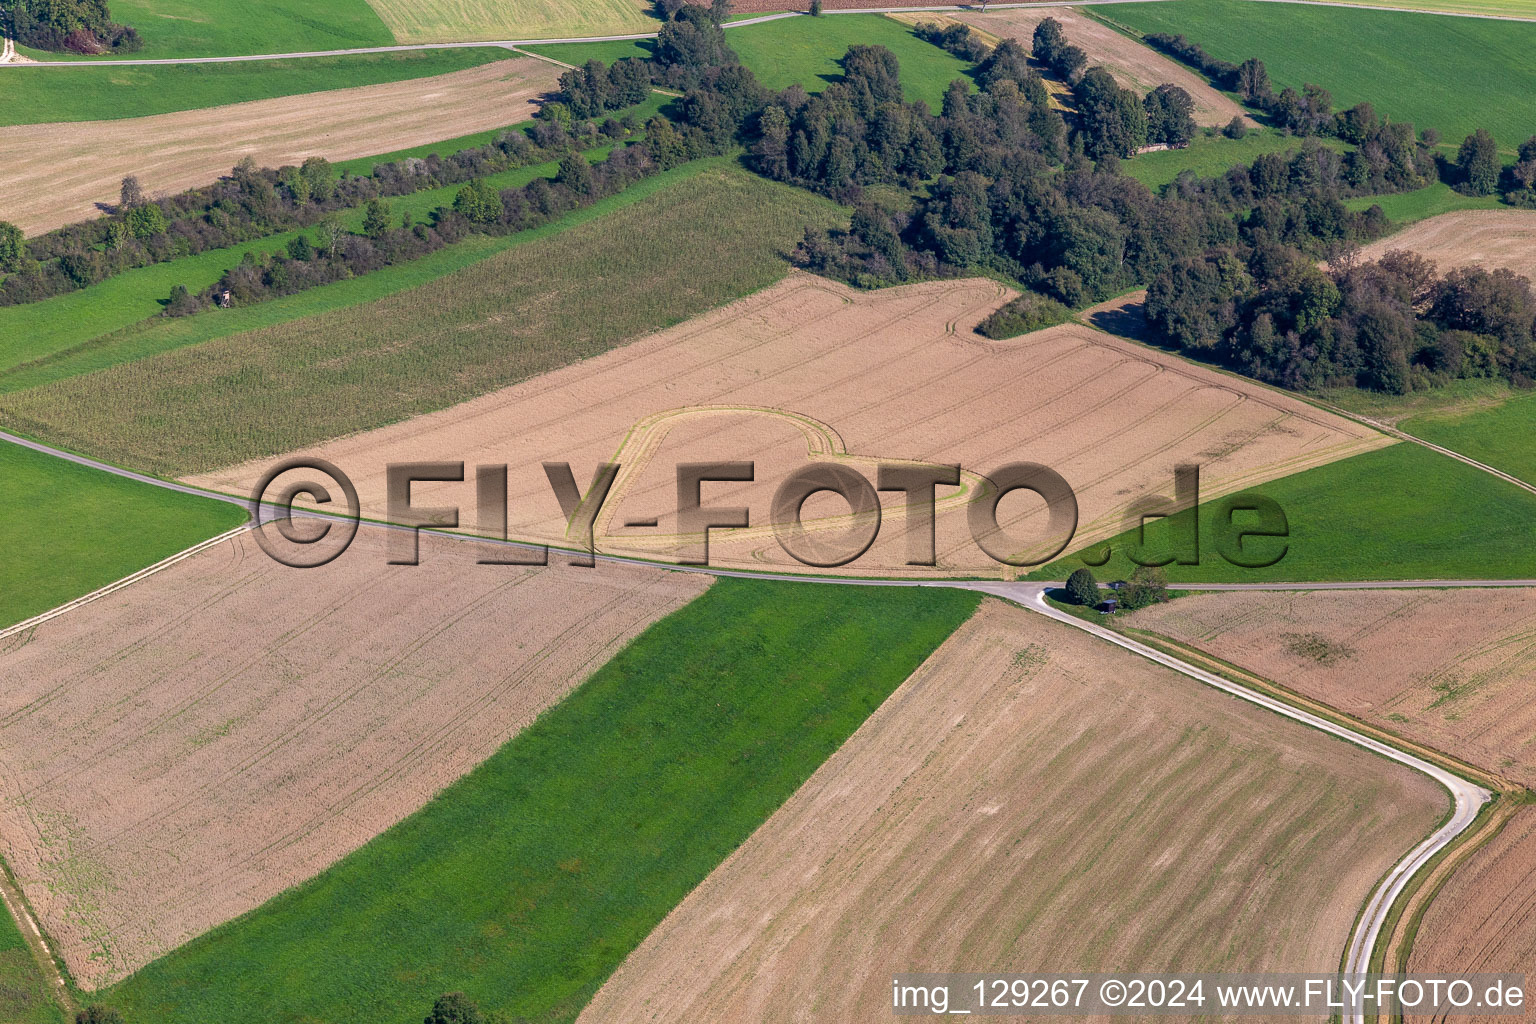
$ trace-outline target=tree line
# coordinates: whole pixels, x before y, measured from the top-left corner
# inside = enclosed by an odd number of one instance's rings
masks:
[[[368,175],[338,175],[328,161],[314,156],[299,166],[259,169],[248,159],[211,185],[152,200],[134,176],[125,177],[116,207],[106,216],[60,228],[28,240],[12,225],[0,223],[0,271],[8,274],[0,285],[0,306],[38,301],[91,285],[127,270],[222,248],[336,219],[340,213],[376,199],[406,195],[561,158],[567,152],[633,136],[641,126],[631,118],[622,122],[610,118],[601,123],[582,121],[567,129],[554,119],[538,121],[526,131],[508,130],[491,142],[443,156],[433,155],[376,164]]]
[[[0,20],[9,20],[13,38],[20,44],[42,50],[88,54],[135,52],[143,46],[136,29],[116,23],[112,20],[105,0],[12,0],[8,7],[0,7]]]

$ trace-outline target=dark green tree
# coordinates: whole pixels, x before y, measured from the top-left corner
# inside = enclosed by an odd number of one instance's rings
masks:
[[[1185,146],[1192,140],[1196,127],[1193,117],[1194,101],[1184,89],[1172,84],[1162,84],[1150,92],[1144,100],[1147,122],[1147,141],[1154,144],[1159,143],[1178,148]]]
[[[569,188],[579,196],[585,198],[592,197],[596,188],[596,183],[592,168],[582,156],[574,151],[565,155],[560,162],[555,181]]]
[[[152,203],[132,208],[128,213],[125,222],[130,233],[137,239],[142,241],[164,232],[167,227],[167,222],[159,205]]]
[[[453,992],[441,995],[437,998],[431,1011],[424,1020],[424,1024],[484,1024],[485,1018],[479,1007],[462,992]]]
[[[1496,190],[1500,172],[1500,165],[1494,138],[1484,129],[1480,128],[1474,133],[1466,137],[1458,151],[1457,164],[1461,181],[1459,186],[1462,191],[1470,195],[1491,195]]]
[[[8,222],[0,221],[0,271],[11,272],[19,269],[26,255],[26,246],[24,233],[16,226]]]
[[[1166,575],[1161,567],[1145,566],[1138,566],[1119,593],[1119,607],[1125,610],[1135,610],[1168,600]]]
[[[1079,568],[1070,574],[1066,582],[1065,590],[1069,601],[1080,606],[1093,607],[1099,603],[1099,585],[1093,572],[1087,568]]]
[[[392,221],[392,213],[390,205],[387,201],[375,198],[368,201],[364,209],[363,230],[364,234],[371,238],[380,238],[390,229]]]

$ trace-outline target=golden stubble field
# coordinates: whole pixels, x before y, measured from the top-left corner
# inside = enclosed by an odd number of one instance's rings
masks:
[[[1410,974],[1477,972],[1524,972],[1527,976],[1527,1001],[1532,993],[1532,976],[1536,971],[1536,807],[1519,810],[1498,835],[1460,866],[1431,904],[1416,935],[1408,966]],[[1458,1022],[1490,1024],[1510,1018],[1505,1016],[1457,1017]],[[1409,1015],[1409,1022],[1430,1021],[1428,1015]]]
[[[985,12],[965,11],[955,13],[953,17],[992,35],[1017,39],[1030,51],[1036,26],[1047,17],[1058,21],[1068,42],[1081,48],[1087,53],[1089,65],[1103,65],[1122,86],[1145,94],[1165,82],[1185,89],[1194,101],[1194,118],[1199,125],[1222,126],[1237,116],[1253,124],[1240,104],[1211,86],[1204,78],[1168,57],[1069,7],[1042,7]]]
[[[150,194],[168,194],[212,182],[247,156],[263,167],[296,164],[311,156],[342,160],[413,147],[528,120],[537,111],[536,98],[556,87],[560,67],[531,57],[519,57],[439,76],[129,119],[0,127],[0,189],[7,218],[31,235],[99,214],[98,204],[117,202],[122,177],[135,174]]]
[[[913,971],[1335,970],[1358,909],[1391,862],[1433,828],[1449,800],[1429,779],[1212,690],[1072,628],[991,600],[920,668],[790,800],[659,925],[598,993],[579,1021],[888,1021],[892,973]]]
[[[754,461],[753,482],[703,484],[704,504],[748,508],[751,527],[711,534],[710,564],[743,568],[803,568],[778,545],[770,513],[774,491],[789,474],[816,462],[854,468],[874,483],[877,461],[960,464],[961,485],[938,488],[936,568],[907,566],[908,504],[900,492],[885,492],[879,534],[869,552],[841,571],[887,574],[999,574],[999,565],[972,540],[966,513],[982,474],[1018,460],[1046,464],[1076,491],[1080,523],[1073,544],[1088,544],[1121,531],[1127,506],[1145,495],[1172,494],[1175,465],[1201,463],[1204,499],[1392,443],[1381,434],[1267,389],[1071,323],[1001,343],[974,335],[972,328],[1013,293],[989,280],[946,281],[861,293],[821,278],[796,273],[774,287],[656,335],[446,410],[338,440],[304,452],[332,461],[356,482],[366,517],[388,518],[384,475],[389,462],[451,461],[509,465],[509,522],[513,537],[567,544],[566,523],[540,463],[567,461],[584,492],[600,462],[618,462],[621,470],[597,523],[598,548],[609,553],[668,560],[701,554],[700,536],[677,524],[677,467],[681,462]],[[1044,503],[1024,491],[1005,496],[997,510],[1012,553],[1038,555],[1047,532]],[[843,499],[825,492],[805,503],[803,518],[814,539],[830,547],[870,532],[872,516],[855,521]],[[411,495],[418,506],[460,506],[462,527],[476,526],[474,481],[415,485]],[[244,495],[276,460],[261,460],[192,478],[199,485]]]
[[[1134,613],[1127,622],[1197,648],[1324,703],[1531,787],[1536,779],[1536,589],[1500,588],[1463,590],[1260,592],[1193,595]]]
[[[1460,211],[1428,218],[1362,248],[1360,257],[1367,260],[1378,259],[1389,250],[1409,250],[1434,261],[1441,273],[1467,265],[1489,270],[1503,268],[1536,280],[1536,211],[1507,209]]]
[[[323,570],[287,570],[261,553],[244,533],[113,595],[0,644],[0,850],[77,983],[91,989],[122,977],[175,946],[303,881],[410,813],[468,771],[599,667],[645,627],[704,591],[708,577],[637,567],[535,569],[476,565],[480,545],[424,537],[421,566],[387,566],[381,530],[364,529],[348,552]]]

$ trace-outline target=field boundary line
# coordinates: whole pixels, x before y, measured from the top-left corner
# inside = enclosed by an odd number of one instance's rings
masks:
[[[44,623],[116,592],[162,571],[190,557],[235,537],[249,529],[250,525],[246,523],[176,553],[165,559],[85,595],[0,631],[0,642],[30,630]]]
[[[15,921],[25,943],[47,979],[54,984],[54,997],[67,1017],[73,1018],[76,1008],[69,987],[50,946],[18,885],[13,879],[8,865],[0,861],[0,900]]]

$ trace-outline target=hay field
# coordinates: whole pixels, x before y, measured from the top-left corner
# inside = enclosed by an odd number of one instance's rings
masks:
[[[1170,83],[1183,88],[1195,100],[1194,116],[1197,123],[1203,125],[1225,125],[1234,117],[1243,117],[1252,124],[1241,105],[1210,85],[1206,79],[1178,62],[1070,7],[999,10],[985,13],[966,11],[955,13],[955,18],[993,35],[1018,39],[1029,51],[1036,26],[1048,16],[1060,22],[1067,40],[1086,51],[1090,65],[1103,65],[1123,87],[1133,89],[1144,95],[1161,84]]]
[[[1362,248],[1362,259],[1376,259],[1389,250],[1410,250],[1435,261],[1441,272],[1465,266],[1474,266],[1489,270],[1504,268],[1536,280],[1536,211],[1506,209],[1502,210],[1471,210],[1448,213],[1422,220],[1403,230]]]
[[[921,667],[787,803],[663,922],[617,971],[579,1019],[584,1023],[658,1021],[888,1020],[892,972],[1001,970],[1333,970],[1362,901],[1395,858],[1434,827],[1448,800],[1431,781],[1228,697],[1073,629],[1000,602],[989,602]]]
[[[476,566],[473,545],[425,540],[421,566],[388,566],[378,530],[365,530],[346,554],[323,570],[285,570],[243,535],[3,644],[0,674],[7,682],[0,707],[0,849],[77,983],[88,989],[116,980],[183,942],[310,877],[412,812],[483,760],[652,622],[704,591],[705,578],[648,569]]]
[[[1536,966],[1536,807],[1521,810],[1492,841],[1474,853],[1445,884],[1425,914],[1409,958],[1408,971],[1417,975],[1438,972],[1523,972],[1527,975],[1526,992],[1529,1006]],[[1458,1017],[1458,1021],[1483,1023],[1509,1019],[1491,1016]],[[1413,1024],[1429,1021],[1427,1016],[1410,1014],[1405,1018]]]
[[[1356,716],[1530,786],[1536,781],[1536,589],[1487,590],[1339,591],[1194,595],[1134,613],[1129,623],[1195,647]]]
[[[368,0],[399,43],[412,43],[547,38],[654,32],[660,27],[656,19],[647,15],[651,5],[643,0]]]
[[[796,566],[774,538],[769,512],[773,492],[787,475],[811,461],[850,464],[873,480],[876,459],[963,465],[962,485],[938,490],[938,569],[907,567],[906,507],[896,492],[885,494],[884,523],[872,550],[847,569],[868,572],[996,574],[998,567],[971,539],[964,510],[981,473],[1020,459],[1044,463],[1063,475],[1076,491],[1080,509],[1079,545],[1120,532],[1125,506],[1141,494],[1171,492],[1175,464],[1200,461],[1205,498],[1391,443],[1381,435],[1283,396],[1072,323],[1002,343],[980,338],[971,329],[1012,294],[990,280],[940,282],[862,293],[823,279],[797,273],[776,286],[659,334],[460,405],[310,449],[340,466],[359,486],[365,514],[384,519],[384,466],[391,461],[509,462],[512,535],[564,544],[566,526],[539,463],[568,460],[584,490],[597,462],[618,461],[623,468],[598,522],[601,550],[669,560],[698,553],[698,536],[680,533],[676,515],[676,463],[752,459],[758,466],[753,484],[705,484],[705,503],[750,507],[752,528],[712,535],[710,563],[742,567]],[[804,517],[819,539],[831,541],[866,528],[840,499],[827,493],[807,501]],[[1023,550],[1045,537],[1043,503],[1016,494],[1004,499],[999,516]],[[269,463],[264,459],[192,478],[217,490],[246,494]],[[416,486],[420,504],[473,503],[473,483]],[[654,517],[655,527],[624,525]]]
[[[315,154],[337,161],[377,153],[386,134],[389,146],[403,148],[528,120],[536,110],[535,98],[557,86],[558,66],[524,56],[439,76],[129,119],[0,127],[0,193],[6,218],[32,234],[100,214],[99,204],[116,203],[122,177],[134,173],[150,194],[168,194],[215,180],[247,156],[263,167],[296,164]]]

